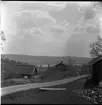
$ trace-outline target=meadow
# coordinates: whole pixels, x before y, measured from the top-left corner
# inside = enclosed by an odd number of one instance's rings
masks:
[[[34,58],[37,58],[32,61],[32,58],[31,61],[33,62],[35,62],[36,59],[36,62],[35,64],[31,64],[29,60],[29,62],[23,62],[22,60],[20,61],[15,61],[19,58],[23,59],[25,55],[21,56],[21,55],[6,55],[5,59],[1,59],[1,78],[2,76],[1,82],[2,80],[1,85],[1,87],[10,86],[20,84],[32,83],[41,82],[47,82],[51,81],[58,80],[65,78],[69,78],[75,76],[87,74],[89,74],[89,72],[86,72],[90,70],[83,71],[81,67],[76,67],[72,65],[68,65],[65,61],[64,63],[65,63],[67,67],[61,68],[57,68],[51,65],[56,65],[58,62],[56,61],[56,57],[52,57],[52,60],[51,57],[34,57]],[[36,67],[37,67],[38,74],[40,78],[38,81],[32,80],[31,77],[32,72],[35,66]],[[50,60],[50,64],[52,61],[53,63],[49,65],[51,66],[49,67],[42,67],[44,66],[40,67],[39,67],[36,65],[39,60],[39,65],[42,64],[41,61],[42,63],[42,58],[43,58],[43,62],[44,65],[45,61],[47,61],[49,62],[45,64],[48,65]],[[61,57],[57,57],[57,61],[59,59],[61,59]],[[28,78],[24,78],[24,76],[28,76]],[[12,60],[10,57],[12,56]],[[56,62],[55,64],[54,64],[55,60]],[[16,60],[13,59],[17,58],[16,59]],[[86,62],[85,60],[84,64]],[[28,57],[27,55],[26,58]],[[77,61],[78,62],[81,60]],[[27,58],[26,60],[28,60]],[[68,59],[67,60],[68,62]]]

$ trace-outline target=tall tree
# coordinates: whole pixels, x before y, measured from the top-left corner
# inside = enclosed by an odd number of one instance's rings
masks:
[[[90,53],[92,57],[93,58],[100,57],[98,56],[102,55],[102,38],[99,36],[98,35],[97,41],[90,44],[90,49],[91,47]]]

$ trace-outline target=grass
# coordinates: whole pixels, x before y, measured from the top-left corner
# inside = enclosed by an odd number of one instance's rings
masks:
[[[12,79],[14,78],[5,80],[2,82],[1,83],[1,87],[3,87],[15,85],[24,84],[29,83],[33,83],[48,82],[58,80],[60,80],[66,78],[67,75],[68,77],[67,78],[74,76],[76,76],[76,73],[74,72],[68,71],[70,70],[64,71],[59,70],[61,69],[55,68],[40,68],[42,69],[37,69],[39,70],[38,73],[41,77],[44,77],[37,81],[34,80],[21,78],[20,80],[20,78],[16,79]]]
[[[46,82],[57,80],[64,78],[66,76],[73,77],[71,76],[75,76],[78,75],[74,72],[76,71],[71,70],[73,71],[69,70],[71,71],[68,70],[64,71],[63,70],[59,68],[55,68],[51,67],[50,68],[46,68],[43,70],[38,71],[40,72],[39,76],[40,74],[42,78],[43,76],[43,81]]]
[[[20,78],[18,79],[8,79],[1,82],[1,86],[2,88],[5,87],[10,86],[23,84],[30,83],[30,80],[28,79]]]
[[[37,104],[92,104],[92,102],[84,99],[80,98],[77,93],[72,90],[74,90],[79,89],[84,90],[84,87],[85,79],[79,79],[81,80],[77,80],[73,82],[62,85],[54,86],[52,87],[57,87],[62,88],[60,87],[67,88],[67,90],[50,91],[46,91],[38,89],[31,89],[29,90],[16,93],[15,93],[1,97],[1,103],[11,103],[9,104],[14,103],[12,104],[17,103],[21,103],[26,104],[24,103]]]

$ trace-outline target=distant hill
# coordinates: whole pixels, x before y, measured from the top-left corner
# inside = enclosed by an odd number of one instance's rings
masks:
[[[11,60],[19,61],[24,62],[29,62],[27,63],[36,65],[43,64],[55,64],[60,62],[61,61],[62,61],[66,64],[68,64],[68,57],[70,56],[65,57],[61,57],[49,56],[39,56],[25,55],[10,54],[5,54],[5,56],[9,58]],[[90,58],[80,57],[72,57],[71,56],[72,60],[76,60],[75,64],[76,63],[85,64],[89,62],[91,59]]]

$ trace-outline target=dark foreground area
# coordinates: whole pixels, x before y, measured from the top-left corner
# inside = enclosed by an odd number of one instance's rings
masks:
[[[79,79],[81,80],[77,80],[73,82],[62,85],[57,86],[53,86],[55,89],[55,87],[58,88],[56,87],[61,88],[66,88],[66,90],[48,90],[50,91],[45,90],[35,89],[31,89],[26,91],[15,93],[1,97],[1,102],[2,104],[7,103],[12,104],[16,103],[17,105],[18,103],[25,104],[92,104],[92,101],[90,101],[80,97],[77,92],[74,91],[77,90],[83,90],[84,88],[84,84],[86,79]]]

